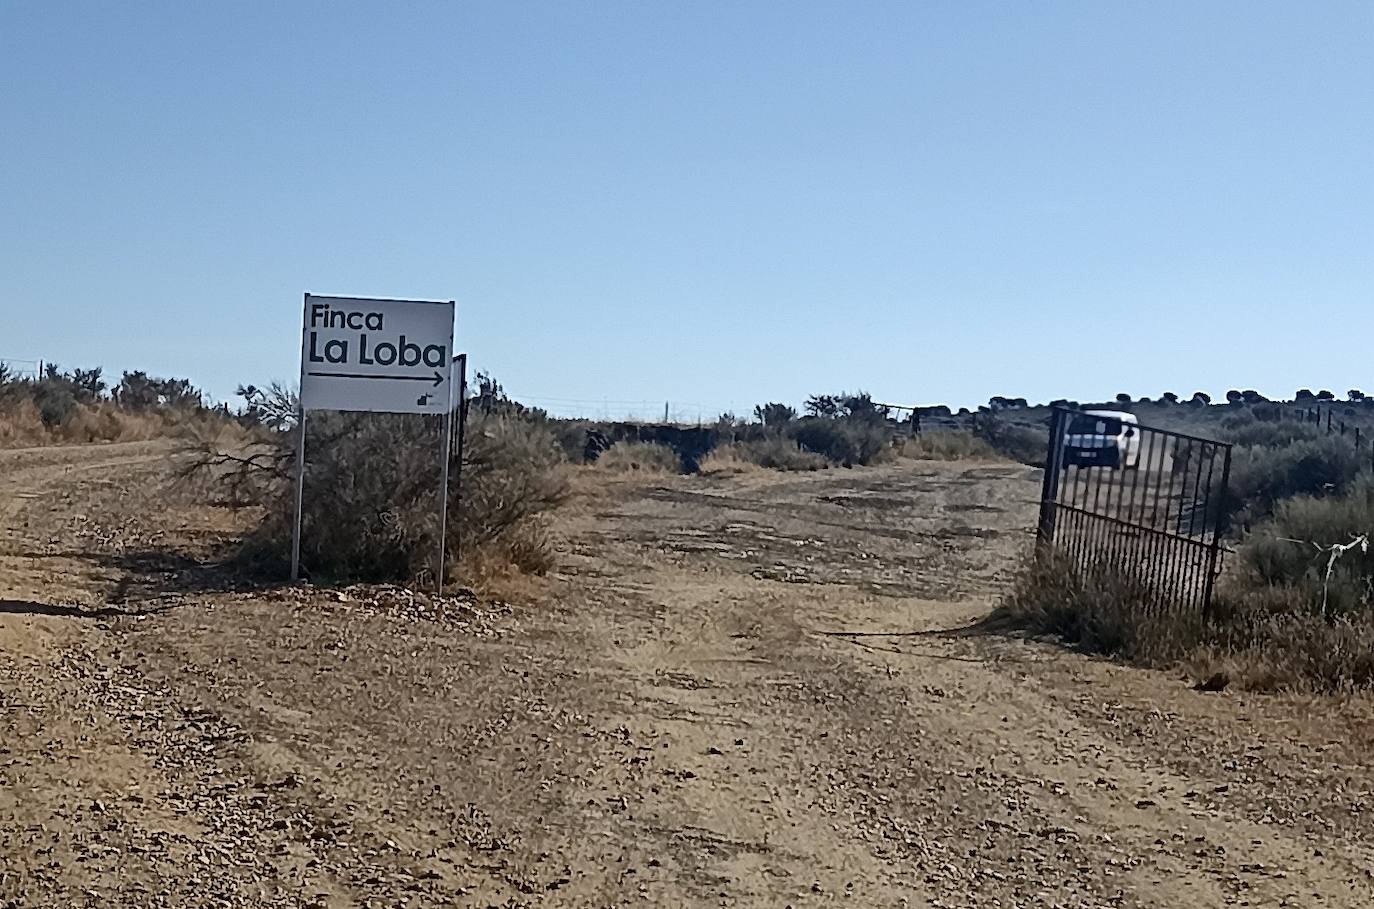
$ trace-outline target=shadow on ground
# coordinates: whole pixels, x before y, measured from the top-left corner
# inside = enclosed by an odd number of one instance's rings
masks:
[[[119,605],[142,599],[152,599],[174,595],[237,592],[254,592],[274,589],[286,585],[285,572],[275,579],[262,573],[248,573],[242,565],[230,560],[199,560],[175,551],[150,549],[110,553],[75,550],[59,551],[33,551],[16,553],[21,558],[42,559],[62,558],[85,563],[100,572],[118,577],[104,597],[110,605]]]
[[[98,619],[152,615],[174,608],[178,604],[170,603],[155,604],[142,608],[128,608],[111,605],[93,608],[64,604],[52,604],[27,600],[0,599],[0,614],[27,615],[89,619]]]

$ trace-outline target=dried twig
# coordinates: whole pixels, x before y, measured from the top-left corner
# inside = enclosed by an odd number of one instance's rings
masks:
[[[1318,551],[1328,555],[1327,565],[1324,577],[1321,616],[1326,619],[1328,604],[1329,584],[1333,574],[1336,561],[1347,552],[1357,547],[1364,553],[1368,553],[1369,543],[1369,534],[1362,534],[1353,537],[1348,543],[1324,546],[1314,541],[1305,541],[1287,538],[1279,539],[1300,545],[1310,545]]]

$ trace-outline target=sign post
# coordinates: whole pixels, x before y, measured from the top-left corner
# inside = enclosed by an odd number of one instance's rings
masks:
[[[468,395],[467,376],[467,353],[462,353],[453,359],[458,372],[457,382],[458,392],[457,437],[457,466],[454,493],[455,506],[461,521],[462,507],[462,481],[463,461],[465,454],[465,433]],[[455,542],[456,555],[461,558],[462,547],[461,524]]]
[[[297,456],[296,509],[293,531],[291,579],[299,580],[306,441],[306,415],[311,410],[326,410],[445,415],[440,497],[440,553],[436,581],[442,587],[451,426],[452,361],[455,302],[315,296],[307,293],[304,299]]]
[[[442,594],[445,566],[449,480],[453,422],[452,384],[451,381],[443,427],[441,486],[439,507],[440,513],[440,527],[437,557],[436,580],[436,591]],[[450,362],[450,375],[453,370]]]

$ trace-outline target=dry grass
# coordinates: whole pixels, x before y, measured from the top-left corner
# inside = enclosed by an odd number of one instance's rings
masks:
[[[1287,586],[1257,587],[1232,583],[1219,593],[1205,636],[1184,664],[1197,681],[1221,677],[1235,686],[1254,691],[1298,691],[1328,693],[1346,693],[1374,687],[1374,615],[1368,608],[1324,617],[1314,610],[1310,592]]]
[[[1058,557],[1042,555],[1031,559],[985,627],[992,631],[1015,629],[1053,636],[1069,644],[1148,667],[1181,666],[1198,684],[1266,692],[1349,693],[1374,687],[1374,612],[1364,609],[1324,617],[1315,611],[1310,592],[1291,586],[1256,586],[1234,579],[1217,594],[1209,619],[1182,609],[1161,609],[1142,583],[1121,573],[1078,571]]]
[[[764,469],[790,471],[814,471],[828,468],[832,465],[829,459],[821,454],[803,449],[795,441],[785,436],[776,435],[761,439],[735,443],[714,449],[702,463],[702,472],[708,474],[737,474],[756,469]]]
[[[50,426],[45,424],[37,406],[29,398],[17,398],[0,403],[0,448],[38,447],[52,445],[145,441],[175,434],[186,421],[193,418],[181,412],[134,412],[122,409],[110,402],[91,404],[77,404],[63,422]]]
[[[555,543],[547,521],[541,516],[535,516],[523,522],[519,528],[477,545],[466,547],[449,571],[453,576],[485,597],[510,602],[534,603],[540,599],[544,591],[543,576],[555,566]]]
[[[899,457],[911,459],[951,461],[962,460],[1005,460],[1002,456],[981,438],[968,431],[950,431],[946,432],[928,432],[913,438],[903,440],[896,445],[896,452]]]
[[[596,469],[614,472],[640,472],[648,474],[672,474],[682,472],[682,458],[670,447],[656,443],[630,442],[620,442],[601,454],[594,463]]]
[[[766,469],[742,450],[743,443],[733,443],[716,447],[701,461],[700,474],[708,476],[733,476],[761,472]]]
[[[1070,562],[1056,555],[1040,551],[1029,559],[1006,596],[984,625],[990,630],[1020,629],[1039,634],[1048,634],[1088,651],[1102,653],[1145,665],[1158,666],[1172,664],[1190,654],[1201,640],[1202,624],[1200,618],[1158,607],[1150,590],[1141,580],[1121,572],[1077,570]]]

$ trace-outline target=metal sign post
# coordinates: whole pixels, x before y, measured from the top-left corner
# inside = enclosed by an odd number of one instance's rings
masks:
[[[436,592],[442,593],[444,580],[448,506],[448,496],[453,424],[452,379],[453,364],[459,359],[455,357],[449,363],[449,384],[450,392],[444,420],[442,447],[442,463],[440,493],[440,525],[436,577]]]
[[[293,527],[291,579],[299,580],[305,477],[306,417],[309,410],[324,410],[445,415],[440,512],[440,554],[436,584],[442,586],[452,408],[452,360],[455,302],[315,296],[307,293],[304,298],[298,430],[295,517]]]
[[[306,420],[304,407],[298,409],[296,468],[295,510],[293,525],[290,581],[299,581],[299,575],[304,488]]]
[[[457,429],[457,468],[455,480],[454,499],[455,510],[461,522],[462,469],[465,452],[465,434],[468,396],[466,379],[467,371],[467,353],[458,355],[455,359],[458,371],[458,387],[459,391]],[[462,544],[461,525],[460,523],[455,548],[456,557],[461,558]]]

